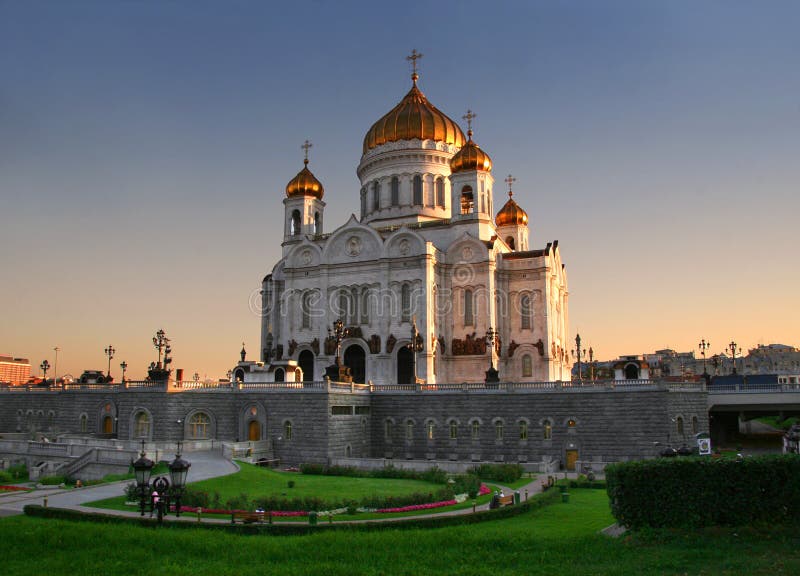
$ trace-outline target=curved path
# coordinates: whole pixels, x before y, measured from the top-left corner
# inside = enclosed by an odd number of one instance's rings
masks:
[[[123,481],[75,489],[39,489],[28,492],[16,492],[0,493],[0,517],[22,513],[24,506],[31,504],[43,504],[45,496],[48,501],[48,506],[73,509],[97,513],[112,512],[117,515],[129,515],[130,513],[118,511],[104,511],[100,509],[85,507],[85,503],[122,495],[124,488],[131,480]],[[194,452],[184,455],[191,464],[187,481],[193,482],[234,473],[240,469],[232,462],[222,457],[220,451],[208,451],[206,452]]]

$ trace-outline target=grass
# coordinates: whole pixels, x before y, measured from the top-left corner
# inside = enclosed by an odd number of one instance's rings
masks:
[[[110,576],[154,573],[203,575],[294,574],[470,574],[567,574],[574,576],[605,574],[612,575],[713,574],[717,576],[795,574],[800,570],[800,542],[791,530],[777,528],[728,530],[718,529],[692,533],[652,532],[610,540],[597,531],[613,522],[604,491],[572,489],[569,504],[558,503],[522,516],[474,525],[426,530],[405,529],[364,532],[347,531],[306,536],[242,536],[212,531],[82,523],[22,517],[0,518],[0,536],[4,543],[3,573],[18,575],[102,573]]]
[[[262,468],[239,461],[240,471],[233,474],[189,484],[192,489],[205,491],[211,494],[218,491],[222,503],[245,493],[252,500],[259,497],[278,494],[290,499],[314,496],[331,501],[345,498],[358,500],[362,497],[370,495],[393,496],[417,492],[426,493],[439,491],[444,486],[418,480],[370,478],[357,478],[338,476],[307,475]],[[132,510],[130,506],[125,506],[125,497],[121,496],[93,502],[85,505],[93,507],[121,510]],[[294,481],[294,487],[288,488],[289,481]]]

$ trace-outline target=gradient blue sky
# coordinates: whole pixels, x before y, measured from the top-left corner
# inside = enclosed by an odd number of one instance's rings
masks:
[[[248,302],[280,255],[284,186],[302,168],[302,140],[312,139],[311,168],[326,187],[326,232],[359,210],[357,167],[365,131],[408,91],[410,68],[404,58],[413,47],[422,52],[420,87],[437,107],[458,121],[468,107],[477,112],[475,139],[493,157],[495,179],[516,175],[515,198],[530,214],[533,248],[558,238],[569,275],[571,328],[604,359],[662,348],[692,349],[705,337],[717,353],[733,338],[745,348],[772,341],[798,345],[800,267],[797,260],[800,169],[800,3],[793,1],[389,2],[0,1],[0,300],[3,304],[0,352],[29,357],[36,366],[60,345],[59,373],[106,368],[105,345],[117,347],[112,373],[124,358],[130,365],[129,376],[140,377],[155,354],[149,339],[161,327],[173,338],[175,366],[210,377],[222,376],[237,359],[242,340],[257,355],[260,322]],[[498,184],[495,205],[505,200]]]

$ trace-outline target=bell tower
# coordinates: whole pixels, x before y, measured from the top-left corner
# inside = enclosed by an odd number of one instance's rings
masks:
[[[323,186],[308,168],[308,151],[313,145],[307,139],[301,147],[304,151],[304,167],[286,186],[286,197],[283,201],[285,207],[283,253],[284,258],[288,253],[292,246],[307,236],[315,236],[322,233],[325,202],[322,199],[324,192]]]

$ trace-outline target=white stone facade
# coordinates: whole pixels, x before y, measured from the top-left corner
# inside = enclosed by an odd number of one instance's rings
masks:
[[[372,147],[365,152],[356,170],[361,181],[359,218],[355,216],[329,234],[320,229],[325,203],[319,198],[295,196],[284,199],[286,215],[282,258],[262,282],[263,316],[260,360],[266,365],[249,373],[247,379],[271,379],[270,362],[298,361],[306,380],[320,380],[336,355],[327,341],[332,323],[339,318],[350,331],[341,342],[341,354],[357,382],[380,384],[413,382],[414,354],[410,348],[414,320],[419,333],[415,376],[426,384],[484,381],[491,360],[502,381],[546,381],[570,379],[567,278],[556,241],[540,250],[528,250],[528,224],[504,226],[500,235],[494,221],[493,178],[489,170],[473,169],[451,174],[450,161],[459,148],[438,140],[400,139]],[[486,346],[484,336],[491,327],[500,337],[494,349]],[[301,211],[302,226],[292,226],[293,210]],[[513,236],[516,250],[505,241]]]

